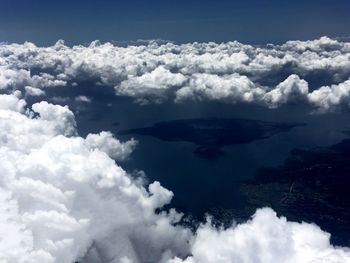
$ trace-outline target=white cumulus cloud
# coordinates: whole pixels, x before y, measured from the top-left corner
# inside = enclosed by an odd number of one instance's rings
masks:
[[[183,262],[190,263],[225,263],[229,262],[250,263],[262,263],[275,262],[292,263],[296,262],[301,263],[317,263],[321,262],[344,263],[350,262],[350,249],[333,247],[330,243],[330,235],[324,232],[317,226],[312,224],[289,222],[283,217],[277,217],[275,212],[268,208],[256,210],[257,211],[251,220],[245,223],[237,225],[227,229],[217,229],[212,227],[210,223],[203,225],[198,229],[194,240],[191,246],[191,251],[192,255],[184,260],[177,258],[170,261],[172,263],[179,263]]]
[[[263,98],[267,103],[273,107],[275,107],[280,104],[299,99],[304,98],[308,95],[309,91],[308,84],[304,79],[300,79],[298,75],[290,75],[288,78],[279,84],[273,89],[269,91],[264,94]]]
[[[66,46],[63,41],[58,41],[55,45],[47,47],[37,47],[34,43],[14,44],[0,44],[0,90],[9,93],[17,89],[23,91],[29,96],[43,95],[46,89],[65,87],[73,88],[81,82],[91,82],[98,89],[107,87],[114,88],[116,96],[128,96],[140,103],[160,103],[173,98],[176,103],[185,100],[222,100],[229,103],[245,102],[256,103],[272,107],[298,100],[312,105],[322,110],[334,108],[340,104],[349,104],[349,95],[341,94],[341,99],[328,99],[326,103],[323,96],[316,95],[328,93],[327,98],[339,97],[338,90],[331,87],[327,92],[323,86],[336,86],[350,79],[350,43],[324,37],[319,39],[307,41],[289,41],[281,45],[254,46],[242,44],[236,41],[224,43],[191,43],[178,45],[171,43],[153,41],[139,45],[117,46],[109,42],[102,44],[96,40],[88,46],[79,45],[71,47]],[[77,100],[87,102],[81,95]],[[281,80],[282,75],[286,81]]]
[[[325,86],[322,87],[317,90],[315,90],[309,94],[308,93],[308,98],[310,102],[316,105],[321,109],[323,110],[327,110],[340,104],[344,102],[349,105],[350,103],[349,99],[350,97],[350,80],[347,80],[337,85]]]
[[[159,261],[179,254],[186,255],[187,251],[187,244],[191,231],[173,225],[182,216],[174,211],[157,214],[155,210],[170,202],[173,194],[156,182],[144,187],[137,183],[111,158],[124,159],[129,155],[135,145],[135,140],[123,143],[112,137],[111,133],[89,134],[86,139],[77,136],[73,113],[66,107],[58,106],[42,102],[33,105],[31,110],[25,107],[24,101],[13,95],[0,95],[1,108],[0,113],[0,198],[1,205],[0,226],[1,231],[0,248],[0,262],[72,262],[82,260],[97,262],[117,262],[122,258],[129,258],[132,262]]]
[[[104,132],[102,132],[98,134],[90,134],[86,137],[86,141],[89,146],[93,149],[98,149],[101,151],[105,152],[106,154],[114,159],[120,160],[124,160],[129,157],[132,152],[134,149],[137,143],[138,142],[132,139],[126,142],[122,143],[117,139],[113,137],[112,133],[103,131]]]

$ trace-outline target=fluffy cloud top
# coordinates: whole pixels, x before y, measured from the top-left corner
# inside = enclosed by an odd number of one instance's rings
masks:
[[[24,102],[13,95],[0,95],[1,108],[0,113],[0,193],[1,210],[0,219],[1,236],[0,241],[0,262],[72,262],[84,259],[94,262],[118,262],[122,257],[129,258],[133,262],[160,261],[178,254],[188,254],[187,243],[191,231],[172,225],[179,220],[180,215],[175,212],[157,214],[154,210],[166,204],[172,199],[172,193],[155,181],[146,188],[133,180],[111,157],[118,159],[127,158],[135,145],[135,140],[123,143],[112,137],[111,133],[89,134],[86,139],[76,136],[74,115],[68,108],[41,102],[32,106],[32,110],[23,108]]]
[[[0,262],[32,262],[55,263],[80,261],[89,263],[144,262],[237,262],[241,263],[260,262],[299,262],[303,263],[320,262],[329,262],[342,263],[350,262],[350,249],[333,247],[329,242],[329,235],[312,224],[287,222],[283,217],[279,218],[271,209],[259,209],[250,221],[225,229],[214,228],[209,221],[193,232],[177,223],[183,216],[172,209],[167,212],[155,213],[156,209],[168,204],[173,196],[172,192],[162,187],[159,182],[154,182],[147,186],[127,174],[115,161],[126,159],[135,147],[135,141],[120,142],[108,132],[97,134],[89,134],[85,139],[77,135],[74,115],[67,107],[53,105],[43,101],[28,108],[18,92],[14,95],[0,95],[0,190]],[[290,90],[290,84],[280,88]]]
[[[94,149],[98,149],[101,151],[105,152],[106,154],[114,159],[119,160],[124,160],[129,157],[135,147],[137,143],[136,141],[132,139],[126,142],[122,143],[117,139],[113,137],[112,133],[103,131],[99,134],[90,134],[86,137],[86,141],[91,148]]]
[[[168,70],[162,66],[159,66],[151,72],[147,72],[140,76],[129,76],[128,79],[121,82],[120,86],[116,86],[116,90],[117,94],[122,95],[126,95],[138,98],[138,97],[142,98],[152,96],[155,100],[158,97],[162,98],[164,92],[172,87],[178,87],[182,85],[188,79],[180,73],[173,73]]]
[[[114,87],[118,96],[130,96],[140,103],[161,102],[171,98],[178,102],[185,100],[222,100],[233,103],[238,102],[257,103],[271,107],[276,107],[282,104],[297,100],[307,102],[322,110],[328,110],[342,103],[349,104],[349,93],[345,91],[350,75],[350,43],[323,37],[312,41],[289,41],[282,45],[267,45],[261,47],[241,44],[237,42],[218,43],[193,43],[178,45],[171,43],[150,42],[143,45],[121,47],[108,43],[102,44],[96,41],[87,46],[80,46],[67,47],[62,40],[49,47],[38,47],[31,43],[17,44],[0,44],[0,90],[11,91],[18,89],[30,96],[43,95],[45,90],[53,87],[74,86],[81,81],[92,81],[99,85],[95,88]],[[310,87],[306,80],[315,78],[324,81],[316,87]]]
[[[265,92],[261,88],[256,88],[253,82],[248,78],[235,73],[230,75],[222,76],[215,75],[211,74],[203,73],[201,74],[194,74],[188,84],[188,85],[180,89],[176,93],[176,98],[178,102],[185,99],[206,99],[219,100],[223,99],[228,100],[232,102],[240,101],[247,102],[251,102]]]
[[[324,110],[327,110],[343,102],[347,104],[349,104],[350,102],[346,100],[350,95],[350,80],[348,80],[344,82],[337,85],[325,86],[308,94],[308,99],[313,103],[317,105]]]
[[[310,224],[289,222],[283,217],[278,218],[275,213],[270,209],[266,208],[258,210],[250,221],[224,230],[218,230],[214,228],[209,224],[203,225],[198,229],[193,243],[191,249],[193,255],[184,260],[178,259],[174,259],[170,262],[175,263],[185,262],[188,263],[210,263],[214,262],[219,263],[233,262],[248,263],[258,263],[277,262],[292,263],[296,262],[301,263],[331,262],[338,263],[350,262],[350,249],[342,249],[331,246],[329,240],[330,236],[315,225]]]
[[[308,95],[309,91],[308,83],[304,80],[300,79],[298,75],[291,75],[285,80],[279,84],[273,89],[265,93],[263,98],[267,103],[273,107],[275,107],[280,104],[285,103],[289,101],[300,99],[304,99]]]

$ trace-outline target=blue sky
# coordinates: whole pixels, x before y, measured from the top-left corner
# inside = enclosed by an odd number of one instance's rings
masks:
[[[324,35],[333,36],[350,36],[350,17],[348,13],[350,9],[350,0],[296,0],[292,1],[280,0],[250,0],[240,1],[180,0],[175,1],[163,0],[132,0],[128,1],[94,0],[90,1],[74,0],[49,1],[39,0],[1,0],[0,17],[0,41],[15,42],[21,42],[28,40],[43,45],[55,43],[57,39],[65,39],[68,44],[83,43],[98,39],[104,41],[115,40],[124,41],[140,39],[165,39],[178,42],[207,41],[220,41],[237,40],[248,43],[282,42],[291,39],[311,39]]]

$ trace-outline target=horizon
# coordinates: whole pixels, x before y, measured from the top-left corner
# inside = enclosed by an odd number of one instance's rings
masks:
[[[206,42],[210,41],[223,42],[234,40],[245,43],[260,44],[269,42],[280,43],[293,39],[304,40],[318,38],[325,35],[332,37],[350,35],[348,26],[350,19],[346,11],[350,9],[350,1],[338,0],[330,2],[326,0],[318,1],[314,0],[306,1],[259,1],[255,0],[243,1],[222,0],[215,3],[209,0],[201,1],[194,0],[173,2],[169,0],[157,1],[149,1],[135,0],[131,2],[119,1],[98,1],[94,0],[86,1],[79,0],[71,1],[66,0],[52,3],[41,0],[26,1],[22,0],[3,0],[0,12],[0,41],[17,42],[31,41],[43,45],[53,44],[56,39],[65,39],[67,43],[72,44],[90,42],[96,39],[103,41],[113,40],[120,41],[129,41],[139,39],[165,39],[179,43],[192,42]]]

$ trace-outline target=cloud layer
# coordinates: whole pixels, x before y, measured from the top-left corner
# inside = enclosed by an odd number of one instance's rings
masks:
[[[329,242],[329,234],[323,232],[317,226],[310,224],[289,222],[283,217],[278,218],[275,213],[270,209],[266,208],[257,210],[252,219],[245,223],[223,230],[218,230],[214,228],[209,224],[203,225],[198,229],[193,243],[191,247],[192,256],[184,260],[178,259],[171,260],[172,263],[210,263],[214,262],[219,263],[233,262],[256,263],[279,262],[290,263],[297,262],[301,263],[332,262],[350,262],[350,249],[333,248]]]
[[[122,262],[168,262],[176,263],[237,262],[241,263],[270,262],[331,262],[342,263],[350,262],[349,248],[333,247],[330,243],[330,236],[314,224],[288,222],[284,217],[279,217],[269,208],[259,209],[250,221],[224,229],[215,228],[209,220],[193,231],[180,224],[183,215],[173,210],[161,210],[171,202],[173,194],[158,182],[146,184],[142,178],[128,173],[118,164],[129,157],[138,143],[134,140],[122,142],[107,131],[82,137],[78,135],[74,113],[66,106],[57,106],[44,101],[27,106],[28,97],[47,97],[50,89],[73,88],[91,81],[95,89],[114,88],[116,96],[129,96],[139,103],[155,103],[212,100],[230,103],[253,103],[274,107],[291,102],[309,103],[319,110],[325,111],[350,102],[350,44],[325,37],[312,41],[290,41],[282,45],[252,46],[235,42],[221,43],[198,43],[182,44],[149,42],[143,45],[119,47],[109,43],[102,44],[96,41],[87,46],[67,47],[61,40],[51,47],[38,47],[31,43],[17,44],[0,44],[0,262],[85,262],[89,263]],[[77,103],[90,103],[92,99],[83,94],[74,98]],[[64,98],[57,97],[48,99],[64,102]]]
[[[37,47],[32,43],[0,45],[0,90],[21,90],[29,96],[43,96],[46,90],[54,87],[75,86],[84,81],[90,81],[96,84],[97,88],[114,87],[117,96],[130,96],[140,103],[160,103],[166,100],[172,100],[176,102],[199,100],[218,100],[230,103],[240,102],[261,104],[270,107],[277,107],[282,104],[297,101],[306,102],[321,110],[329,110],[341,104],[349,104],[350,52],[350,43],[324,37],[311,41],[289,41],[282,45],[250,46],[238,42],[216,43],[193,43],[178,45],[171,43],[150,42],[143,45],[119,47],[109,43],[92,42],[89,46],[65,46],[63,41],[59,41],[52,47]]]
[[[155,210],[170,202],[173,194],[155,182],[146,187],[140,184],[140,180],[131,178],[112,158],[119,160],[127,158],[135,145],[135,141],[121,142],[113,137],[110,133],[90,134],[84,139],[76,135],[74,115],[67,107],[58,106],[42,102],[33,105],[31,109],[25,107],[25,102],[14,95],[0,95],[0,179],[0,200],[1,204],[0,225],[1,232],[0,245],[0,262],[73,262],[84,258],[88,262],[118,262],[122,257],[129,258],[133,262],[160,261],[178,254],[188,254],[187,243],[191,231],[172,225],[179,220],[180,215],[173,211],[156,214]]]
[[[128,158],[136,144],[135,141],[120,142],[108,132],[90,134],[84,139],[77,134],[74,114],[65,106],[53,105],[43,101],[27,107],[19,92],[8,95],[0,95],[0,190],[0,262],[7,262],[87,262],[101,263],[110,262],[193,262],[237,262],[241,263],[260,262],[332,262],[343,263],[350,262],[350,251],[346,248],[334,248],[329,241],[330,236],[313,224],[287,222],[285,218],[280,218],[269,208],[259,209],[250,221],[224,229],[218,229],[212,226],[210,220],[193,232],[177,223],[181,220],[182,215],[171,209],[156,214],[155,210],[170,202],[173,194],[156,182],[146,185],[140,180],[129,175],[118,165],[119,161]],[[287,83],[285,90],[293,90]]]

